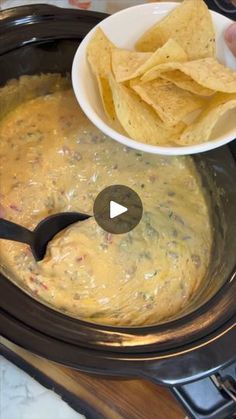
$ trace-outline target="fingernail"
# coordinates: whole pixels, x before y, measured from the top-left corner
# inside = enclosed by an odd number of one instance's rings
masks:
[[[230,44],[236,41],[236,25],[234,22],[227,30],[225,34],[225,38],[228,43]]]

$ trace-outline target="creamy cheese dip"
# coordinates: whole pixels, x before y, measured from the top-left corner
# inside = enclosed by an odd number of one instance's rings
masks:
[[[110,325],[133,325],[154,324],[177,314],[188,303],[206,277],[211,254],[212,234],[209,211],[201,181],[190,157],[165,157],[148,154],[126,148],[105,136],[92,125],[80,110],[71,90],[64,90],[23,102],[3,118],[0,127],[0,173],[1,183],[0,206],[1,216],[32,229],[46,216],[63,211],[77,211],[92,214],[94,199],[103,188],[115,184],[124,184],[135,190],[142,200],[144,209],[143,217],[139,225],[131,232],[123,235],[113,235],[105,232],[98,226],[93,218],[73,225],[59,234],[49,245],[45,259],[39,263],[35,262],[30,250],[26,245],[0,239],[0,254],[1,264],[15,282],[34,297],[58,310],[79,318]]]

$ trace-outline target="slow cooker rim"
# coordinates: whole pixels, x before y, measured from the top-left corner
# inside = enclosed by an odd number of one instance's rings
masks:
[[[87,18],[93,17],[96,19],[100,19],[109,15],[103,12],[86,10],[67,8],[45,3],[39,3],[34,4],[29,4],[7,8],[1,11],[1,26],[0,35],[7,29],[11,26],[14,30],[15,26],[15,23],[11,23],[13,19],[20,18],[17,22],[17,26],[29,24],[28,23],[25,18],[27,14],[27,17],[35,18],[35,21],[43,19],[49,20],[53,17],[60,15],[62,20],[66,20],[70,19],[70,15],[74,15],[74,17],[89,17]]]
[[[38,37],[32,37],[27,40],[22,41],[21,39],[12,41],[12,35],[13,37],[16,29],[19,37],[22,32],[25,37],[25,34],[28,30],[28,24],[47,24],[50,20],[56,23],[65,22],[65,23],[73,17],[75,21],[80,21],[86,17],[87,19],[85,26],[87,30],[86,33],[99,22],[109,16],[108,14],[100,12],[74,9],[66,8],[62,8],[58,6],[41,3],[33,5],[25,5],[11,8],[0,11],[0,55],[33,43],[45,42],[44,36]],[[54,33],[53,36],[53,40],[58,39],[66,39],[65,34],[58,35]],[[69,36],[70,40],[73,37],[78,38],[79,36],[77,32]],[[1,37],[2,39],[2,46],[1,43]]]
[[[2,328],[2,336],[16,344],[38,355],[59,363],[85,372],[117,376],[146,378],[160,384],[170,385],[183,384],[191,382],[213,373],[220,368],[232,363],[235,359],[235,352],[230,342],[235,341],[236,337],[236,317],[231,325],[226,332],[209,339],[207,343],[199,344],[189,350],[184,347],[176,353],[173,352],[163,356],[148,353],[134,354],[113,353],[105,351],[99,351],[89,348],[82,348],[53,338],[32,329],[5,313],[0,308],[0,317]]]

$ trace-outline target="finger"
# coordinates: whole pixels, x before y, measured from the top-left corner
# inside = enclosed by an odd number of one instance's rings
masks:
[[[235,56],[236,58],[236,23],[231,24],[225,33],[225,40],[228,46],[231,51]]]

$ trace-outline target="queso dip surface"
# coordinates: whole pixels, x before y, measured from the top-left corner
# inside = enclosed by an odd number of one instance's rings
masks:
[[[1,183],[0,206],[1,216],[32,229],[46,216],[63,211],[76,211],[92,213],[94,199],[103,188],[115,184],[124,184],[135,190],[142,200],[144,209],[143,217],[139,225],[129,233],[121,235],[113,235],[105,232],[98,226],[93,218],[73,225],[56,236],[49,245],[45,259],[39,263],[35,262],[30,250],[26,245],[0,239],[0,258],[2,267],[11,279],[37,299],[75,317],[109,325],[133,325],[154,324],[177,314],[189,302],[206,276],[211,254],[212,234],[208,207],[199,176],[191,159],[187,157],[165,157],[142,153],[126,148],[106,137],[93,126],[84,115],[76,102],[71,89],[42,96],[23,103],[7,114],[0,124],[0,173]]]

